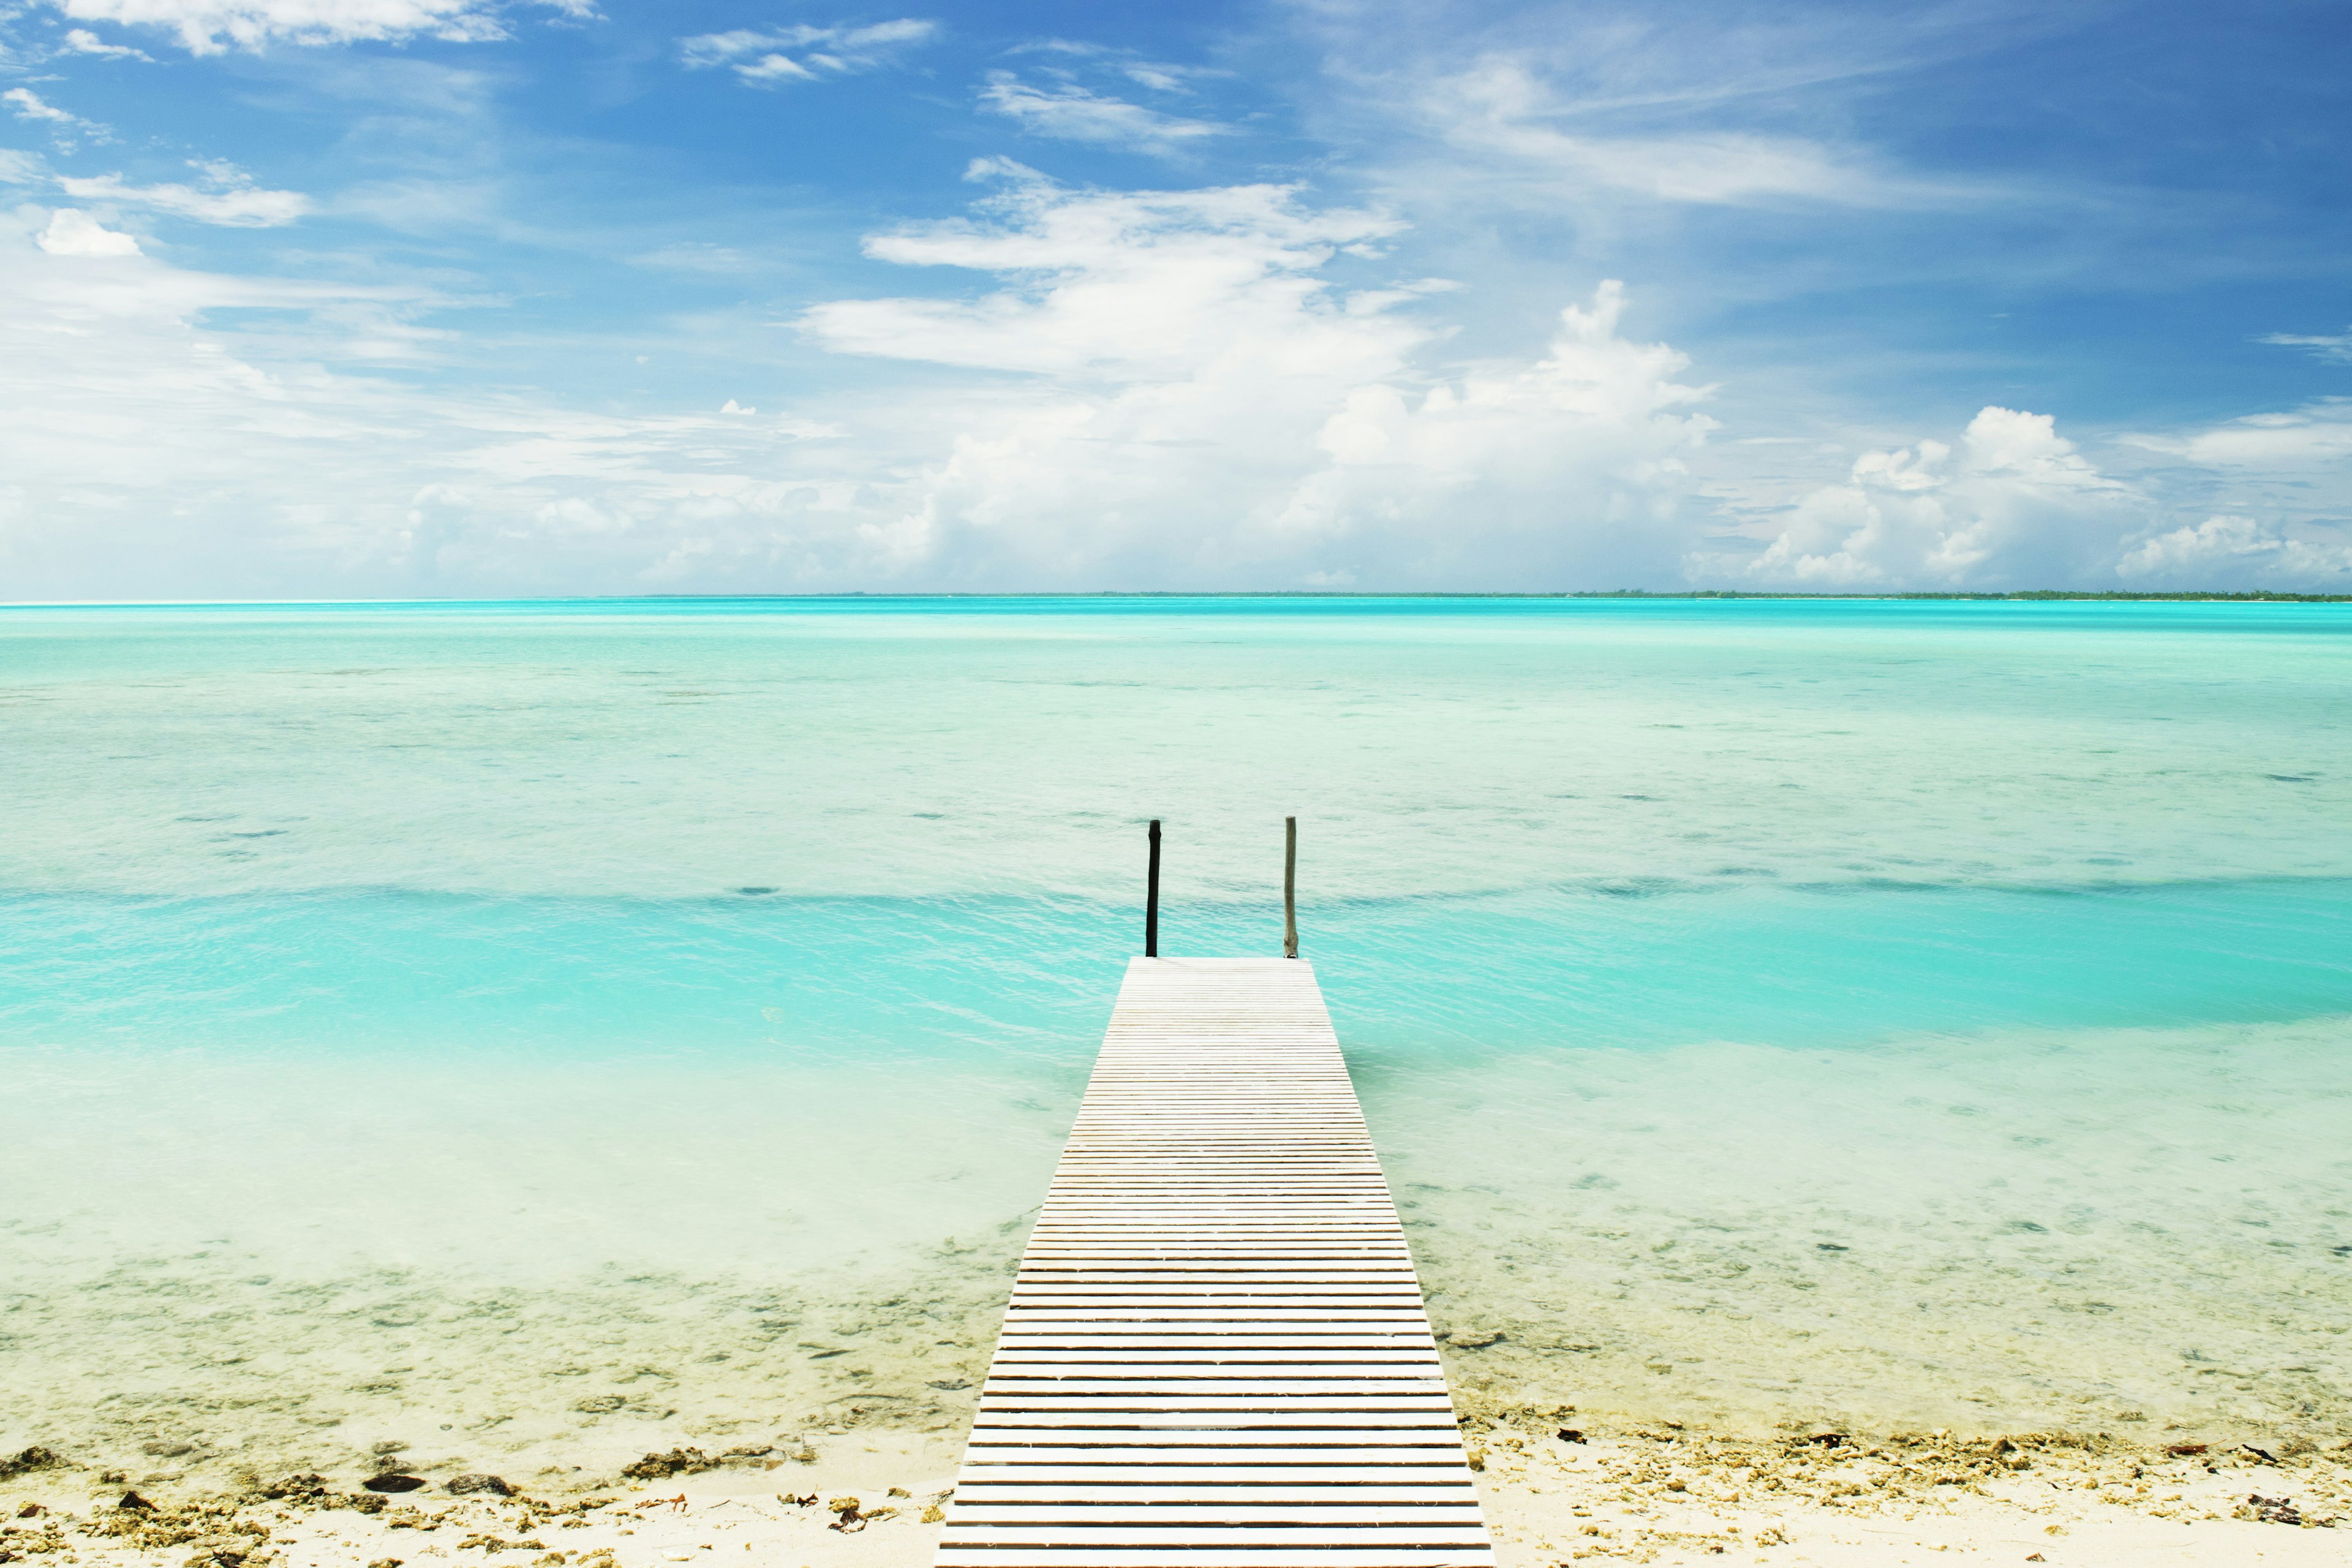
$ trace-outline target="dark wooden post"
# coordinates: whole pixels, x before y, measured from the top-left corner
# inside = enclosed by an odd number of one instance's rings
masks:
[[[1145,929],[1145,957],[1156,959],[1158,942],[1158,910],[1160,879],[1161,830],[1160,819],[1150,819],[1148,832],[1149,850]]]
[[[1297,846],[1297,818],[1286,816],[1284,882],[1284,956],[1294,960],[1299,955],[1295,905]]]

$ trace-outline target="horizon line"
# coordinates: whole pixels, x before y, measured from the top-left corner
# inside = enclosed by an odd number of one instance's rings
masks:
[[[1179,599],[1285,600],[1738,601],[1898,602],[2352,603],[2352,594],[2317,594],[2264,589],[2143,592],[2111,590],[1892,590],[1843,593],[1762,590],[1659,590],[1639,589],[1533,591],[1486,590],[978,590],[589,594],[452,596],[114,599],[0,600],[0,609],[228,607],[289,607],[308,605],[454,605],[512,604],[578,604],[870,601]]]

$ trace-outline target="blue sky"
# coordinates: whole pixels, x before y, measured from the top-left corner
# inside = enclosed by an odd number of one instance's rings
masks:
[[[2351,30],[2341,5],[1231,5],[1139,8],[466,0],[0,0],[0,598],[971,589],[2352,587]]]

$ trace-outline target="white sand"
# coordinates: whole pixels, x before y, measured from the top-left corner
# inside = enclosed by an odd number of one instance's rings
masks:
[[[1482,1463],[1481,1491],[1507,1568],[1540,1568],[1580,1560],[1664,1563],[1885,1564],[1956,1563],[2337,1564],[2352,1557],[2352,1445],[2260,1458],[2243,1450],[2177,1457],[2113,1439],[1953,1443],[1925,1437],[1824,1447],[1802,1441],[1743,1442],[1654,1427],[1564,1442],[1538,1425],[1471,1421],[1468,1436]],[[103,1484],[88,1469],[42,1469],[0,1484],[11,1517],[30,1504],[50,1511],[10,1519],[0,1547],[38,1563],[188,1563],[194,1568],[355,1568],[440,1561],[654,1568],[670,1563],[744,1561],[801,1568],[916,1568],[929,1563],[940,1530],[926,1510],[950,1489],[961,1434],[840,1433],[815,1436],[813,1448],[748,1458],[719,1470],[599,1489],[567,1476],[524,1483],[525,1496],[451,1498],[437,1488],[389,1499],[379,1515],[289,1499],[202,1506],[206,1494],[169,1483],[141,1488],[156,1512],[121,1510],[122,1483]],[[2284,1501],[2302,1514],[2302,1525],[2242,1517],[2251,1495]],[[833,1504],[854,1497],[861,1515],[895,1510],[843,1530]]]
[[[1998,1440],[1955,1444],[1927,1437],[1825,1448],[1798,1440],[1745,1442],[1655,1427],[1565,1443],[1537,1426],[1492,1426],[1473,1438],[1483,1453],[1482,1492],[1506,1568],[1587,1560],[1669,1563],[1734,1562],[1872,1565],[1953,1562],[2086,1563],[2339,1563],[2352,1556],[2352,1447],[2278,1455],[2274,1465],[2241,1452],[2176,1458],[2130,1443],[2023,1438],[1997,1453]],[[2232,1517],[2252,1494],[2289,1502],[2310,1523],[2302,1527]]]

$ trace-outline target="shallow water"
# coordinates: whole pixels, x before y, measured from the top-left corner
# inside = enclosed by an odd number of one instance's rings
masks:
[[[2347,817],[2352,617],[2336,606],[1111,600],[0,610],[0,1440],[112,1454],[194,1446],[169,1465],[351,1461],[374,1437],[446,1428],[469,1460],[593,1465],[727,1431],[958,1419],[1136,933],[1142,818],[1168,820],[1167,951],[1269,952],[1277,939],[1280,816],[1301,816],[1303,925],[1444,1325],[1506,1337],[1453,1356],[1465,1395],[1717,1424],[2352,1427],[2352,841]]]

